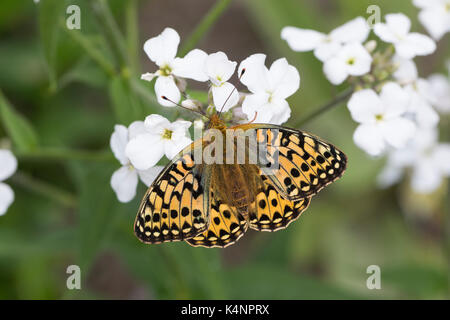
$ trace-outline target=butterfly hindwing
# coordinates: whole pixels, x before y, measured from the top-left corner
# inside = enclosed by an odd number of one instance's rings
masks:
[[[233,207],[225,203],[218,194],[211,190],[210,199],[211,199],[210,210],[210,219],[209,228],[205,231],[185,241],[187,241],[191,246],[216,247],[223,248],[233,244],[241,238],[248,228],[248,224],[245,218]]]
[[[206,177],[208,176],[208,168],[204,168],[195,164],[191,152],[185,152],[166,166],[146,193],[142,201],[135,221],[134,230],[136,235],[142,242],[149,243],[158,243],[170,241],[180,241],[191,237],[207,229],[209,219],[208,215],[209,197],[208,191],[209,187]]]
[[[275,231],[286,228],[290,223],[294,221],[300,216],[302,212],[306,210],[310,202],[310,198],[305,198],[295,201],[287,200],[283,198],[267,177],[261,176],[255,202],[252,204],[249,216],[249,220],[250,228],[259,231]]]
[[[277,190],[286,198],[292,200],[297,200],[313,196],[323,188],[330,183],[341,177],[346,167],[347,159],[344,153],[331,144],[326,142],[315,136],[308,133],[297,130],[279,126],[262,124],[251,124],[241,126],[247,130],[256,130],[256,136],[259,143],[267,143],[267,152],[269,161],[278,161],[279,167],[275,166],[276,171],[269,168],[261,167],[262,174],[266,174],[273,183]]]

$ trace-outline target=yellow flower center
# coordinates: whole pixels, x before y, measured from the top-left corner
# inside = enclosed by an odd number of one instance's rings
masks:
[[[169,65],[165,64],[160,67],[160,72],[162,76],[169,76],[171,74],[172,70]]]
[[[350,58],[347,60],[347,64],[349,65],[353,65],[355,62],[355,58]]]
[[[170,140],[172,136],[173,131],[166,129],[165,129],[163,134],[162,137],[164,139]]]
[[[375,117],[376,120],[379,121],[383,120],[383,115],[381,114],[377,114]]]

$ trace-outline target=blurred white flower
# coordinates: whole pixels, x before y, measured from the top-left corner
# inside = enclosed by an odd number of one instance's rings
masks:
[[[418,71],[415,62],[411,59],[405,59],[397,55],[393,55],[392,61],[396,68],[395,73],[394,71],[393,76],[399,84],[404,85],[410,84],[414,82],[418,79]]]
[[[110,139],[110,146],[115,156],[122,166],[114,172],[111,178],[111,186],[120,202],[129,202],[136,196],[136,190],[139,178],[148,186],[150,185],[162,169],[162,166],[157,166],[144,170],[135,170],[125,152],[126,146],[130,139],[145,131],[143,121],[135,121],[127,128],[122,125],[116,125],[113,133]]]
[[[410,59],[418,55],[428,55],[434,52],[436,48],[435,42],[427,36],[419,33],[410,32],[411,23],[409,18],[405,15],[401,13],[395,14],[387,14],[385,17],[386,23],[379,23],[375,24],[374,29],[375,34],[381,39],[386,42],[394,44],[396,52],[399,56],[406,59]]]
[[[358,17],[331,31],[328,35],[314,30],[300,28],[289,26],[283,28],[281,32],[281,38],[287,41],[292,50],[301,52],[314,50],[314,53],[317,58],[323,62],[330,58],[338,52],[343,44],[352,43],[361,43],[366,40],[370,31],[369,27],[366,21],[363,17]]]
[[[439,40],[446,33],[450,31],[450,0],[413,0],[414,5],[419,8],[422,9],[419,14],[419,19],[422,24],[427,30],[430,35],[436,40]]]
[[[0,216],[6,213],[7,210],[14,200],[14,193],[11,187],[3,182],[3,181],[7,179],[13,175],[17,169],[17,159],[10,150],[0,149]]]
[[[430,90],[430,93],[433,98],[434,102],[434,106],[437,110],[443,114],[447,114],[450,113],[450,78],[440,74],[432,74],[428,79],[429,86]]]
[[[345,45],[332,57],[325,61],[323,68],[323,70],[328,80],[335,85],[341,84],[349,75],[357,76],[361,76],[369,72],[371,68],[372,58],[371,56],[362,44],[358,43],[351,43]]]
[[[238,103],[239,99],[239,94],[232,83],[227,82],[234,73],[237,63],[229,60],[226,54],[222,52],[218,52],[209,55],[206,60],[204,68],[205,73],[213,86],[211,87],[214,105],[217,110],[220,110],[223,106],[223,111],[225,112]]]
[[[178,34],[173,28],[165,28],[163,32],[159,35],[146,41],[144,45],[144,50],[151,61],[159,66],[159,70],[154,73],[146,73],[141,76],[142,80],[152,81],[154,77],[158,77],[155,83],[155,90],[158,101],[161,105],[169,107],[176,106],[172,102],[178,103],[182,94],[177,86],[175,77],[194,79],[198,81],[207,81],[208,79],[204,73],[203,68],[207,54],[201,50],[197,49],[192,50],[183,58],[176,58],[180,38]],[[163,95],[172,101],[170,101],[161,98]]]
[[[387,164],[378,177],[378,184],[382,187],[387,187],[392,185],[399,181],[402,177],[406,168],[411,168],[411,185],[414,190],[419,193],[430,193],[436,190],[441,185],[442,181],[445,177],[450,177],[450,143],[438,143],[437,134],[437,129],[431,130],[419,130],[412,140],[411,139],[405,148],[393,150],[389,153]]]
[[[239,67],[239,75],[245,68],[245,72],[241,78],[241,82],[245,85],[251,93],[245,97],[242,106],[242,112],[247,115],[248,119],[251,120],[255,117],[255,112],[257,112],[255,122],[264,123],[281,124],[285,122],[289,119],[291,111],[286,99],[297,91],[300,85],[300,76],[296,68],[288,64],[287,60],[283,58],[274,61],[269,70],[265,65],[266,54],[254,54],[242,61]]]
[[[153,114],[146,118],[142,129],[139,134],[131,137],[125,148],[125,154],[135,168],[139,170],[146,170],[156,165],[165,154],[168,159],[171,159],[185,147],[192,142],[188,134],[188,129],[191,125],[190,121],[178,120],[172,123],[161,115]]]
[[[431,91],[431,87],[429,83],[426,79],[419,78],[414,82],[404,87],[405,92],[408,94],[409,98],[407,113],[407,117],[412,118],[419,127],[424,128],[429,128],[436,127],[439,121],[439,117],[438,113],[434,110],[432,106],[435,105],[436,101],[433,96]]]
[[[353,94],[348,104],[348,107],[354,120],[360,124],[355,131],[353,136],[355,144],[372,156],[376,156],[381,154],[390,146],[396,148],[403,147],[406,143],[414,134],[416,128],[414,123],[410,120],[403,117],[407,109],[409,99],[408,96],[398,84],[391,82],[384,85],[379,96],[373,89],[367,89],[361,90]]]

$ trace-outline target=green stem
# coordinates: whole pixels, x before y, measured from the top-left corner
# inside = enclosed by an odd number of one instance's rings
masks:
[[[125,42],[125,39],[113,15],[109,6],[105,0],[99,0],[100,8],[100,13],[106,26],[108,30],[113,43],[117,50],[121,59],[123,60],[124,64],[129,64],[129,58]]]
[[[354,87],[350,87],[339,94],[331,101],[320,107],[309,115],[299,121],[293,126],[298,127],[299,127],[312,120],[323,113],[333,108],[338,106],[350,97],[354,91]]]
[[[28,151],[14,151],[17,157],[23,160],[53,160],[57,161],[62,160],[83,160],[90,161],[107,162],[114,161],[114,158],[110,151],[100,151],[78,150],[68,149],[49,147],[45,147],[34,150]]]
[[[110,76],[116,75],[115,66],[109,62],[101,52],[101,51],[96,48],[89,39],[84,36],[80,31],[76,30],[69,30],[64,26],[63,28],[70,37],[81,46],[92,59]]]
[[[20,186],[33,192],[44,196],[59,203],[64,206],[71,208],[76,207],[77,203],[76,196],[70,193],[48,183],[37,179],[21,171],[15,173],[11,180],[14,183]]]
[[[223,13],[228,6],[231,2],[231,0],[217,0],[215,4],[199,23],[191,34],[185,42],[180,52],[180,56],[183,56],[195,47],[200,40]]]
[[[126,30],[126,44],[128,55],[130,59],[130,67],[132,75],[137,74],[139,67],[139,50],[138,46],[139,40],[138,17],[138,9],[137,0],[128,0],[126,6],[125,10]]]

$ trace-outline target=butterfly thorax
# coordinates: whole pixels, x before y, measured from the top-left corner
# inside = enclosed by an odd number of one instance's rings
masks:
[[[212,169],[212,173],[211,185],[222,198],[224,203],[232,207],[236,208],[237,213],[241,214],[247,219],[250,204],[255,201],[256,193],[256,182],[254,178],[257,170],[256,166],[245,164],[215,164]]]

